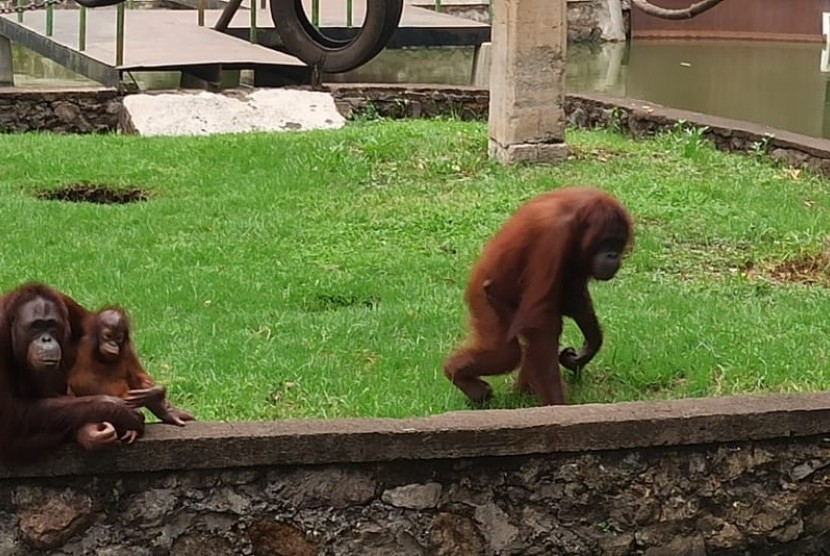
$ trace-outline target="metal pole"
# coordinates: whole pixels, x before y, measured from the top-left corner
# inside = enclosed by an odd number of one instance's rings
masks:
[[[353,25],[353,0],[347,0],[347,27],[351,28]]]
[[[206,0],[199,0],[198,7],[198,26],[204,26],[206,4]]]
[[[230,0],[225,6],[216,23],[214,29],[222,32],[226,31],[230,23],[241,5],[242,0]]]
[[[250,41],[253,45],[257,43],[257,5],[256,0],[251,0],[250,15]]]
[[[437,12],[441,12],[441,0],[435,0],[435,11]]]
[[[17,21],[21,24],[24,20],[24,13],[23,9],[25,5],[25,0],[18,0],[17,3],[18,10],[17,17]]]
[[[47,2],[46,13],[46,36],[50,38],[53,34],[53,19],[54,15],[53,13],[54,9],[54,5],[51,0]]]
[[[312,0],[312,23],[314,26],[319,28],[319,22],[320,24],[319,18],[320,14],[319,13],[319,0]]]
[[[124,27],[125,11],[126,7],[124,2],[117,5],[116,40],[116,66],[120,66],[123,65],[124,50]]]
[[[81,5],[79,15],[79,51],[85,51],[86,47],[87,14],[87,8]]]

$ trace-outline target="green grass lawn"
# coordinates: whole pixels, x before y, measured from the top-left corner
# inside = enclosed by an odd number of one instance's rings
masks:
[[[465,313],[462,294],[469,269],[484,242],[520,203],[539,192],[566,185],[596,185],[621,198],[635,219],[637,245],[615,281],[591,285],[607,341],[578,384],[569,384],[572,403],[826,389],[830,386],[830,294],[824,285],[781,282],[777,264],[818,256],[818,281],[828,279],[823,256],[830,220],[830,183],[750,157],[717,153],[688,130],[637,143],[610,132],[568,131],[576,158],[561,167],[503,168],[487,161],[485,123],[411,121],[359,123],[340,131],[196,138],[24,135],[0,137],[0,234],[8,240],[0,255],[0,285],[5,291],[26,280],[44,280],[92,308],[116,301],[133,315],[139,352],[152,376],[169,387],[171,399],[205,420],[244,420],[307,416],[413,416],[466,408],[465,398],[442,376],[441,361],[464,333]],[[34,193],[84,181],[116,187],[141,187],[151,190],[150,202],[108,206],[36,200]],[[511,394],[512,377],[494,379],[497,406],[533,405],[534,401]],[[570,321],[565,332],[569,344],[582,342]]]

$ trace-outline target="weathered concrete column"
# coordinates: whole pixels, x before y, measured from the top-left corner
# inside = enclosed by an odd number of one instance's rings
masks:
[[[565,61],[567,34],[566,0],[493,0],[492,43],[492,63],[490,71],[489,154],[503,163],[524,162],[557,162],[566,158],[564,101],[565,91]]]
[[[0,87],[14,86],[13,65],[12,61],[11,40],[3,36],[0,36]]]

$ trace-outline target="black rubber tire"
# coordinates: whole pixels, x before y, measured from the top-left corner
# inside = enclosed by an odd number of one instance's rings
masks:
[[[78,4],[86,8],[93,8],[109,6],[118,4],[127,0],[75,0]]]
[[[324,35],[311,23],[306,14],[301,0],[293,0],[295,5],[294,8],[297,18],[306,34],[321,45],[327,48],[340,48],[348,44],[351,40],[347,39],[337,39]],[[273,0],[272,1],[272,11],[273,9]]]
[[[363,65],[377,55],[386,45],[399,24],[403,9],[403,0],[366,0],[366,17],[363,25],[351,39],[343,41],[325,36],[312,26],[303,7],[302,0],[270,0],[272,18],[285,50],[309,65],[316,66],[324,73],[342,73]]]

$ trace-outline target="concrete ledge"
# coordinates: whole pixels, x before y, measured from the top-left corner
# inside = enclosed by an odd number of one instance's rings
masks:
[[[446,459],[594,451],[705,444],[820,435],[830,433],[830,393],[689,399],[661,402],[638,402],[547,407],[516,410],[485,410],[454,412],[418,419],[349,419],[227,423],[193,423],[182,429],[152,424],[146,436],[135,445],[100,453],[85,453],[75,446],[68,446],[43,463],[14,469],[0,468],[0,478],[34,477],[262,466]]]

